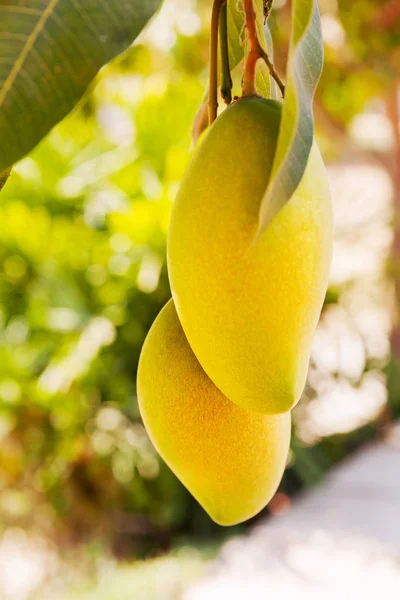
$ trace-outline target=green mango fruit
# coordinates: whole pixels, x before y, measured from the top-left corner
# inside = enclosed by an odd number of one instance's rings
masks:
[[[268,503],[277,488],[285,468],[290,439],[290,414],[280,415],[264,415],[244,410],[226,398],[206,375],[189,346],[177,316],[173,302],[169,301],[155,320],[144,343],[139,363],[137,385],[139,405],[144,424],[155,447],[172,470],[214,520],[221,525],[232,525],[243,521],[255,515]]]
[[[293,196],[260,237],[256,239],[260,204],[267,186],[275,153],[281,117],[281,103],[252,96],[241,99],[224,111],[213,124],[194,154],[184,177],[173,208],[168,239],[168,268],[173,297],[180,321],[193,351],[205,371],[215,384],[230,400],[247,409],[271,414],[289,411],[298,400],[304,388],[308,367],[312,340],[326,291],[331,259],[332,235],[332,207],[325,168],[316,144],[312,148],[305,173]]]

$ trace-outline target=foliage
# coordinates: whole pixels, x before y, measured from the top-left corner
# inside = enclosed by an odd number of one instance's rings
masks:
[[[111,59],[128,47],[160,5],[160,0],[126,0],[122,3],[89,1],[78,3],[62,0],[50,0],[43,2],[30,3],[26,1],[21,2],[9,1],[0,3],[0,52],[2,59],[0,66],[0,127],[2,134],[0,145],[0,172],[14,163],[34,147],[47,132],[75,106],[100,68]]]

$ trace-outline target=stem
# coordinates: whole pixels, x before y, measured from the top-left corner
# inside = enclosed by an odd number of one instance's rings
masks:
[[[256,66],[257,62],[260,57],[260,45],[256,28],[256,15],[253,4],[253,0],[243,0],[243,4],[245,13],[245,19],[247,30],[248,39],[250,44],[249,52],[246,61],[243,79],[243,96],[255,96],[256,94],[255,78],[256,72]]]
[[[219,24],[220,44],[221,66],[221,95],[227,105],[231,104],[232,98],[232,81],[230,69],[228,47],[228,38],[227,15],[227,3],[225,2],[221,9],[220,20]]]
[[[227,1],[225,0],[213,0],[211,23],[210,42],[210,61],[209,84],[209,100],[208,104],[209,126],[213,123],[217,116],[218,102],[217,90],[218,68],[218,34],[220,13],[222,5]]]
[[[268,67],[270,74],[276,82],[280,90],[283,98],[285,89],[283,82],[280,79],[267,53],[261,46],[258,36],[256,24],[256,14],[254,9],[253,0],[243,0],[247,32],[250,45],[250,49],[247,57],[243,80],[243,97],[256,95],[255,77],[256,73],[256,64],[259,59],[263,59]]]
[[[203,100],[198,109],[193,122],[192,127],[191,133],[192,141],[192,148],[193,148],[201,134],[207,129],[208,125],[208,108],[207,101]]]
[[[277,73],[273,64],[270,60],[268,55],[266,51],[260,46],[261,52],[261,58],[263,59],[267,66],[269,70],[271,76],[275,81],[279,88],[283,99],[285,95],[285,86]]]

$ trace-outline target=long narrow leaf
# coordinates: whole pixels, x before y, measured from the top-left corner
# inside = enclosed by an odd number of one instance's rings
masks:
[[[258,237],[262,234],[277,214],[291,198],[301,180],[305,170],[313,141],[314,127],[312,104],[314,93],[323,67],[323,48],[318,5],[317,0],[292,0],[292,30],[289,53],[286,82],[286,92],[276,153],[269,183],[260,208]]]

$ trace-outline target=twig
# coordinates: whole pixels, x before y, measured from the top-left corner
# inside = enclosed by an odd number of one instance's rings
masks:
[[[270,60],[268,55],[266,51],[260,46],[261,58],[263,59],[267,66],[269,70],[270,74],[275,81],[279,88],[282,96],[282,98],[284,98],[285,92],[285,86],[277,73],[273,64]]]
[[[254,9],[253,0],[243,0],[247,32],[250,45],[250,47],[246,62],[243,80],[243,96],[252,96],[256,95],[255,79],[257,62],[260,58],[264,60],[268,68],[271,75],[276,82],[280,90],[283,98],[284,97],[285,87],[278,75],[267,53],[261,46],[258,36],[256,24],[256,14]]]

